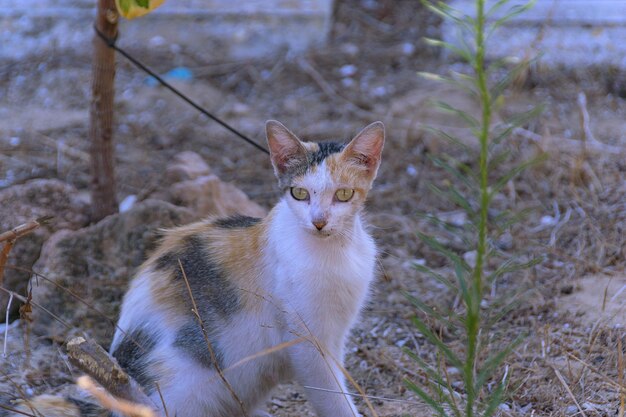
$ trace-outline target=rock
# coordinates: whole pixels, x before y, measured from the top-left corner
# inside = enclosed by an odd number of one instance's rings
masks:
[[[50,222],[31,233],[18,239],[11,251],[6,265],[30,270],[39,256],[43,243],[53,233],[61,229],[75,229],[85,226],[89,220],[89,212],[87,203],[79,198],[79,193],[74,187],[59,180],[37,179],[0,191],[0,232],[6,231],[26,222],[45,216],[55,216]],[[25,293],[30,273],[7,268],[5,269],[3,286],[21,294]],[[0,311],[5,312],[8,299],[5,293],[0,293]],[[15,315],[20,303],[12,303],[11,316]],[[0,322],[4,321],[5,315],[1,313]]]
[[[191,151],[185,151],[174,156],[173,161],[166,167],[165,178],[167,183],[172,184],[183,181],[195,179],[201,176],[211,175],[210,169],[208,165],[199,154]]]
[[[68,329],[49,314],[35,307],[33,313],[35,334],[64,337],[77,331],[89,329],[90,335],[105,347],[110,343],[122,298],[128,283],[135,270],[146,258],[149,252],[157,245],[158,229],[185,224],[197,219],[188,209],[157,200],[146,200],[133,206],[129,211],[109,216],[96,224],[76,231],[62,230],[51,236],[44,246],[34,269],[49,280],[32,278],[33,300],[67,323],[73,329]],[[58,287],[58,285],[71,290],[72,294]]]
[[[264,217],[267,213],[265,209],[249,199],[245,193],[233,185],[222,181],[216,175],[206,175],[195,179],[181,182],[174,184],[169,192],[170,201],[178,205],[182,205],[191,209],[197,216],[204,217],[210,215],[225,216],[237,213],[257,217]]]

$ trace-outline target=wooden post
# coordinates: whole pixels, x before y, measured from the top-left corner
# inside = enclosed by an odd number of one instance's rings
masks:
[[[114,86],[115,68],[115,51],[107,45],[103,39],[94,33],[94,48],[92,72],[92,99],[90,111],[90,123],[92,190],[92,221],[96,222],[108,215],[119,211],[116,199],[116,188],[114,168],[114,150],[112,133],[113,127]],[[98,0],[97,7],[96,28],[109,39],[114,39],[117,35],[118,14],[114,0]]]

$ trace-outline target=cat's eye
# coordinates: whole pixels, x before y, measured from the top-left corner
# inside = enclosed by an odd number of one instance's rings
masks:
[[[342,202],[346,202],[350,200],[353,196],[354,194],[354,190],[352,189],[340,189],[336,191],[335,196],[338,201]]]
[[[291,190],[291,194],[293,198],[299,201],[307,200],[309,198],[309,194],[307,190],[303,188],[297,187],[292,187]]]

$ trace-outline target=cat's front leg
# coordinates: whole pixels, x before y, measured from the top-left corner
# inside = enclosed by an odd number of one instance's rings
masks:
[[[290,354],[293,368],[297,382],[305,388],[307,397],[313,406],[318,417],[360,417],[350,395],[345,395],[341,393],[348,393],[345,383],[345,378],[340,366],[343,366],[340,352],[330,352],[322,347],[317,347],[307,341],[291,348]]]

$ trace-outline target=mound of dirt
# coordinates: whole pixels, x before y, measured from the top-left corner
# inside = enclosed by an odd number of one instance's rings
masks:
[[[109,216],[96,224],[76,231],[62,230],[52,235],[43,247],[41,256],[33,268],[39,275],[32,277],[33,301],[45,307],[52,315],[38,309],[33,312],[35,334],[65,337],[69,332],[86,331],[100,343],[107,347],[113,333],[120,302],[134,271],[146,258],[149,251],[155,247],[158,239],[158,229],[171,227],[191,222],[196,218],[189,210],[159,200],[147,200],[133,206],[129,211]]]
[[[81,200],[79,193],[74,187],[56,179],[38,179],[0,191],[0,231],[7,231],[27,222],[46,216],[51,216],[52,220],[30,234],[19,239],[11,250],[2,285],[6,288],[21,294],[25,292],[30,274],[30,270],[39,256],[43,243],[49,238],[51,234],[61,229],[75,230],[84,226],[88,223],[88,207],[85,201]],[[0,311],[5,312],[7,307],[8,297],[5,293],[0,293]],[[12,303],[10,314],[14,315],[19,307],[18,303]]]

